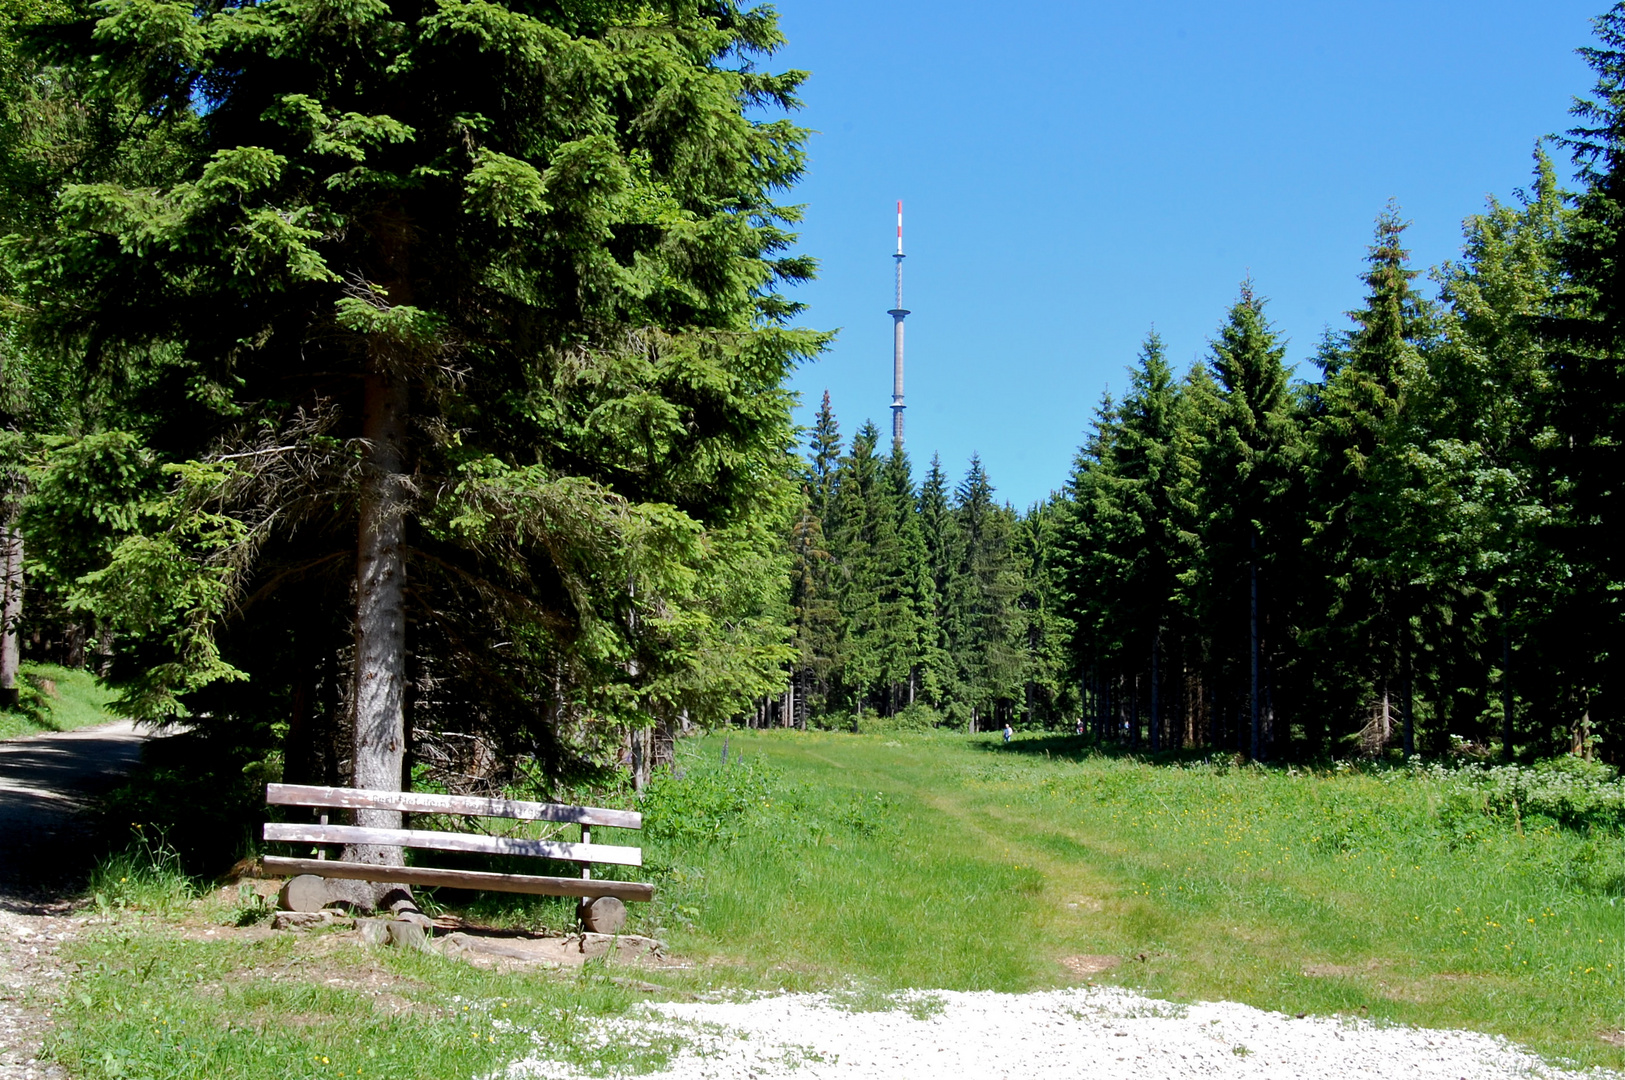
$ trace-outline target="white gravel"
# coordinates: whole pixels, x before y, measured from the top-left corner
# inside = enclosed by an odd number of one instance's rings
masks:
[[[827,994],[782,995],[737,1002],[648,1004],[630,1018],[607,1021],[596,1033],[601,1043],[658,1041],[676,1035],[685,1046],[658,1077],[675,1080],[862,1077],[877,1080],[945,1080],[949,1078],[1170,1078],[1181,1077],[1282,1078],[1403,1077],[1407,1080],[1497,1080],[1514,1077],[1588,1077],[1595,1080],[1625,1076],[1608,1070],[1573,1071],[1551,1066],[1504,1039],[1475,1033],[1390,1026],[1350,1018],[1294,1017],[1227,1002],[1176,1006],[1112,986],[1016,995],[987,992],[911,992],[886,1011],[852,1011]],[[506,1080],[565,1080],[606,1074],[603,1066],[582,1073],[539,1056],[511,1065]]]

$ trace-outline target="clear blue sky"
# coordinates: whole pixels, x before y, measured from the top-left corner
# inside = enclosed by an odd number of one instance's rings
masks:
[[[827,388],[847,438],[868,418],[889,432],[893,220],[895,199],[906,201],[907,443],[918,476],[935,450],[956,480],[979,451],[1000,496],[1023,508],[1061,485],[1102,391],[1119,392],[1144,334],[1155,325],[1180,369],[1200,355],[1249,272],[1303,375],[1324,326],[1341,326],[1362,295],[1359,275],[1374,219],[1391,196],[1414,224],[1407,237],[1421,269],[1458,255],[1461,219],[1527,184],[1536,137],[1568,128],[1571,97],[1591,89],[1591,72],[1574,53],[1610,0],[1395,0],[1264,2],[1029,3],[1002,7],[952,0],[780,0],[781,23],[791,42],[775,65],[811,71],[798,121],[814,129],[809,175],[791,197],[808,208],[801,248],[821,261],[820,280],[796,291],[811,307],[805,323],[842,331],[830,353],[794,376],[804,425]]]

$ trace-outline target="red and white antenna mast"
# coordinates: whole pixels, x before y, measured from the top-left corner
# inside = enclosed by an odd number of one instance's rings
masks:
[[[894,319],[894,363],[892,403],[892,433],[894,441],[901,441],[904,435],[904,319],[910,312],[903,308],[902,277],[903,260],[905,256],[903,249],[903,222],[902,203],[900,199],[897,204],[897,244],[894,256],[895,264],[895,307],[888,312]]]

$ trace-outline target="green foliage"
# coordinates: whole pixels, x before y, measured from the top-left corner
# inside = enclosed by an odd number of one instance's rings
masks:
[[[925,702],[916,702],[905,706],[892,715],[869,714],[857,721],[857,731],[863,734],[878,734],[892,732],[923,732],[943,726],[946,722],[943,714]]]
[[[69,14],[50,55],[92,111],[140,119],[91,138],[100,165],[56,171],[36,218],[3,221],[15,315],[4,339],[24,360],[5,375],[38,426],[25,527],[41,583],[73,614],[116,633],[121,709],[145,719],[189,717],[263,755],[283,732],[291,773],[307,778],[342,724],[336,703],[348,673],[360,499],[380,444],[367,431],[365,396],[387,383],[407,405],[403,500],[414,672],[393,675],[437,688],[413,714],[423,734],[477,732],[559,774],[611,760],[627,727],[723,720],[775,685],[787,660],[782,529],[795,513],[787,373],[820,352],[827,336],[789,324],[801,309],[778,290],[812,275],[812,261],[791,251],[799,211],[776,203],[803,171],[805,131],[758,111],[792,109],[803,74],[762,67],[782,41],[772,11],[727,4],[604,4],[532,11],[468,4],[410,12],[363,4],[336,14],[310,0],[199,12],[155,0],[120,0]],[[79,405],[43,409],[65,387]],[[292,700],[323,704],[289,722]],[[144,167],[109,166],[117,150]]]
[[[1474,811],[1494,818],[1503,829],[1509,821],[1524,827],[1539,827],[1542,818],[1571,830],[1615,834],[1625,831],[1625,783],[1612,766],[1573,757],[1559,757],[1528,767],[1515,765],[1450,769],[1435,765],[1429,768],[1429,776],[1443,787],[1454,813],[1462,820]]]
[[[773,775],[761,766],[736,761],[725,767],[663,771],[653,779],[643,800],[644,835],[651,839],[682,845],[726,844],[744,827],[751,823],[755,814],[772,808]]]
[[[143,835],[126,848],[99,861],[91,873],[87,889],[99,910],[163,915],[175,913],[196,896],[194,881],[185,873],[178,853],[162,840]]]

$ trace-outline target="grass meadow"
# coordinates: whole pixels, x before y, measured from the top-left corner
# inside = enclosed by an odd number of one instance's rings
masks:
[[[1503,1034],[1568,1063],[1622,1067],[1625,1052],[1604,1038],[1625,1028],[1624,787],[1582,766],[1460,774],[1437,769],[1262,769],[1222,762],[1152,763],[1095,753],[1075,738],[821,733],[735,731],[680,743],[677,766],[646,793],[643,835],[594,830],[595,841],[642,843],[657,902],[636,907],[631,929],[661,936],[692,967],[639,974],[673,995],[721,989],[837,989],[856,1007],[883,1006],[902,988],[1028,990],[1109,980],[1175,1000],[1233,1000],[1290,1013],[1334,1014]],[[184,878],[137,860],[98,876],[104,921],[74,948],[75,974],[52,1050],[74,1076],[480,1076],[536,1047],[602,1072],[656,1068],[669,1047],[601,1045],[579,1019],[619,1011],[643,995],[600,969],[573,976],[496,976],[455,961],[358,947],[331,936],[224,931],[263,914],[247,904],[189,900]],[[570,921],[568,902],[487,898],[467,910],[497,923],[561,927]]]
[[[1122,965],[1100,977],[1178,1000],[1233,1000],[1290,1013],[1347,1013],[1405,1023],[1496,1032],[1586,1064],[1625,1065],[1625,1054],[1598,1036],[1625,1028],[1625,865],[1618,826],[1576,828],[1546,813],[1498,810],[1494,788],[1465,785],[1441,770],[1307,771],[1205,764],[1157,765],[1088,753],[1080,740],[1050,737],[877,736],[736,731],[729,736],[732,778],[720,763],[722,737],[683,745],[684,786],[701,805],[707,791],[749,791],[750,809],[717,822],[714,843],[697,844],[683,834],[650,845],[668,880],[659,910],[677,949],[731,967],[745,981],[811,988],[854,977],[884,988],[1029,990],[1074,981],[1063,962],[1069,956],[1119,957]]]

